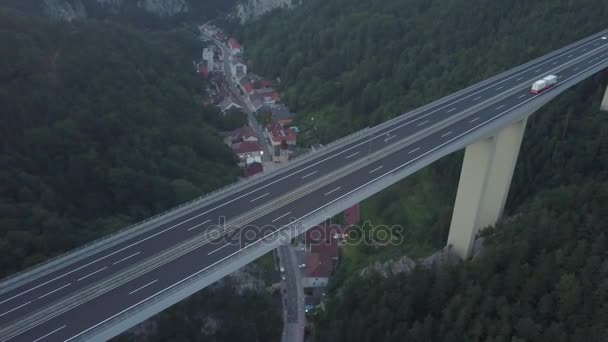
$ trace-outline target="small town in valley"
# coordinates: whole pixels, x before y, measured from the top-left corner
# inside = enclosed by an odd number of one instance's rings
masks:
[[[201,60],[194,63],[195,71],[208,82],[203,105],[219,107],[223,115],[236,110],[247,115],[248,125],[223,133],[224,141],[234,152],[243,171],[242,177],[247,178],[284,165],[296,154],[298,127],[293,125],[295,115],[281,100],[280,95],[273,87],[274,82],[250,72],[243,60],[244,48],[236,39],[227,35],[219,28],[209,23],[199,26],[201,41],[205,43]],[[273,252],[276,268],[269,291],[278,297],[284,318],[283,341],[303,341],[317,310],[323,310],[325,290],[337,266],[340,248],[344,245],[346,235],[351,227],[359,223],[359,204],[344,211],[342,225],[328,221],[312,228],[288,245],[282,246]],[[315,150],[320,146],[310,146]]]
[[[203,105],[217,105],[224,115],[230,111],[240,111],[247,115],[249,125],[224,133],[224,142],[233,149],[243,170],[244,179],[285,164],[296,152],[297,134],[298,128],[292,124],[296,114],[290,111],[288,107],[281,103],[279,94],[273,87],[273,81],[248,72],[247,66],[243,61],[244,49],[236,39],[227,35],[219,28],[208,23],[199,27],[201,40],[207,44],[203,49],[201,60],[195,63],[196,72],[208,81]]]

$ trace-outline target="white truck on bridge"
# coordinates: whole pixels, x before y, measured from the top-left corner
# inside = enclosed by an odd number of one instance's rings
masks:
[[[557,76],[553,75],[549,75],[540,80],[538,80],[532,84],[531,91],[532,93],[537,94],[547,89],[548,89],[557,83]]]

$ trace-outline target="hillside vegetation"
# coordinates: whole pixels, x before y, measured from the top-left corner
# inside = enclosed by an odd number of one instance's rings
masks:
[[[505,212],[513,218],[501,224],[488,239],[485,253],[472,263],[395,276],[382,280],[375,277],[360,279],[356,271],[376,260],[407,254],[422,255],[445,245],[463,152],[449,156],[364,202],[362,217],[375,224],[402,225],[407,242],[395,248],[347,247],[330,288],[328,311],[319,317],[315,339],[321,341],[480,341],[598,341],[607,339],[606,325],[607,265],[605,230],[608,157],[608,116],[598,110],[608,76],[605,71],[571,89],[530,118]],[[298,113],[302,142],[326,142],[366,126],[370,126],[424,104],[605,28],[608,3],[598,0],[482,1],[397,0],[379,1],[310,0],[295,12],[279,12],[235,31],[243,40],[253,72],[280,78],[284,101]]]
[[[0,218],[0,277],[19,270],[205,193],[235,180],[239,172],[232,154],[210,124],[223,125],[216,109],[202,109],[200,103],[201,82],[192,71],[192,60],[200,55],[200,43],[189,32],[140,32],[106,23],[90,22],[75,24],[50,23],[0,8],[0,104]]]

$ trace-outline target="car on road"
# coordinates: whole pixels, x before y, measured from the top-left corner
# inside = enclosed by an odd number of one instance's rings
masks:
[[[305,268],[306,266],[306,264],[302,264],[297,267],[301,268]]]
[[[608,39],[606,36],[602,36],[602,38],[600,39],[604,40]]]

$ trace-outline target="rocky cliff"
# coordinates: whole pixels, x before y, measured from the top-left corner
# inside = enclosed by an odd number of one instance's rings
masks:
[[[140,11],[161,17],[170,17],[190,12],[191,7],[189,2],[194,0],[116,0],[43,0],[40,10],[44,13],[54,18],[71,21],[70,20],[87,18],[92,9],[106,11],[113,14],[122,14],[131,13],[134,11]]]
[[[252,19],[254,19],[267,12],[276,8],[282,7],[291,8],[301,3],[302,0],[245,0],[236,4],[235,13],[236,17],[238,18],[241,24],[243,24]]]

